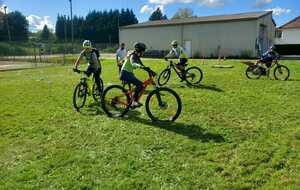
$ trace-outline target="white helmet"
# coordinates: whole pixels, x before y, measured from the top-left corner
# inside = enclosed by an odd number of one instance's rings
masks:
[[[83,48],[87,49],[91,49],[92,48],[92,44],[90,40],[84,40],[83,44]]]

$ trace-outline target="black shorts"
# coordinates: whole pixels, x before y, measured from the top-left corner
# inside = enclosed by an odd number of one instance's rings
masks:
[[[179,61],[178,65],[185,66],[186,66],[186,64],[188,60],[185,58],[180,58]]]

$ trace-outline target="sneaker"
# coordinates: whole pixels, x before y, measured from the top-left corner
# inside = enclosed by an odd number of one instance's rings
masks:
[[[132,109],[138,108],[144,105],[138,102],[134,101],[133,101],[130,107]]]

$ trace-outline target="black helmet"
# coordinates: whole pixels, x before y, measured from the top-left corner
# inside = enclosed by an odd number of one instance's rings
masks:
[[[145,52],[146,48],[147,48],[145,44],[143,43],[138,42],[134,44],[134,48],[136,52],[140,53],[141,52]]]

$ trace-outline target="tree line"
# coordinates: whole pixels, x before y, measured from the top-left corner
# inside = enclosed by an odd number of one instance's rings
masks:
[[[95,11],[89,12],[86,17],[73,16],[73,20],[74,40],[88,39],[100,43],[118,43],[119,39],[119,27],[139,23],[135,15],[132,10],[128,9],[121,9],[121,11],[117,10],[113,10]],[[62,41],[66,40],[68,41],[72,38],[71,27],[71,21],[70,17],[63,15],[58,15],[56,24],[55,29],[55,34],[58,40]]]
[[[15,41],[25,41],[28,39],[29,35],[29,26],[28,21],[27,21],[25,16],[20,12],[18,11],[13,11],[15,12],[11,12],[6,15],[3,14],[5,13],[0,12],[0,41],[9,41],[9,37],[10,35],[10,40]]]

